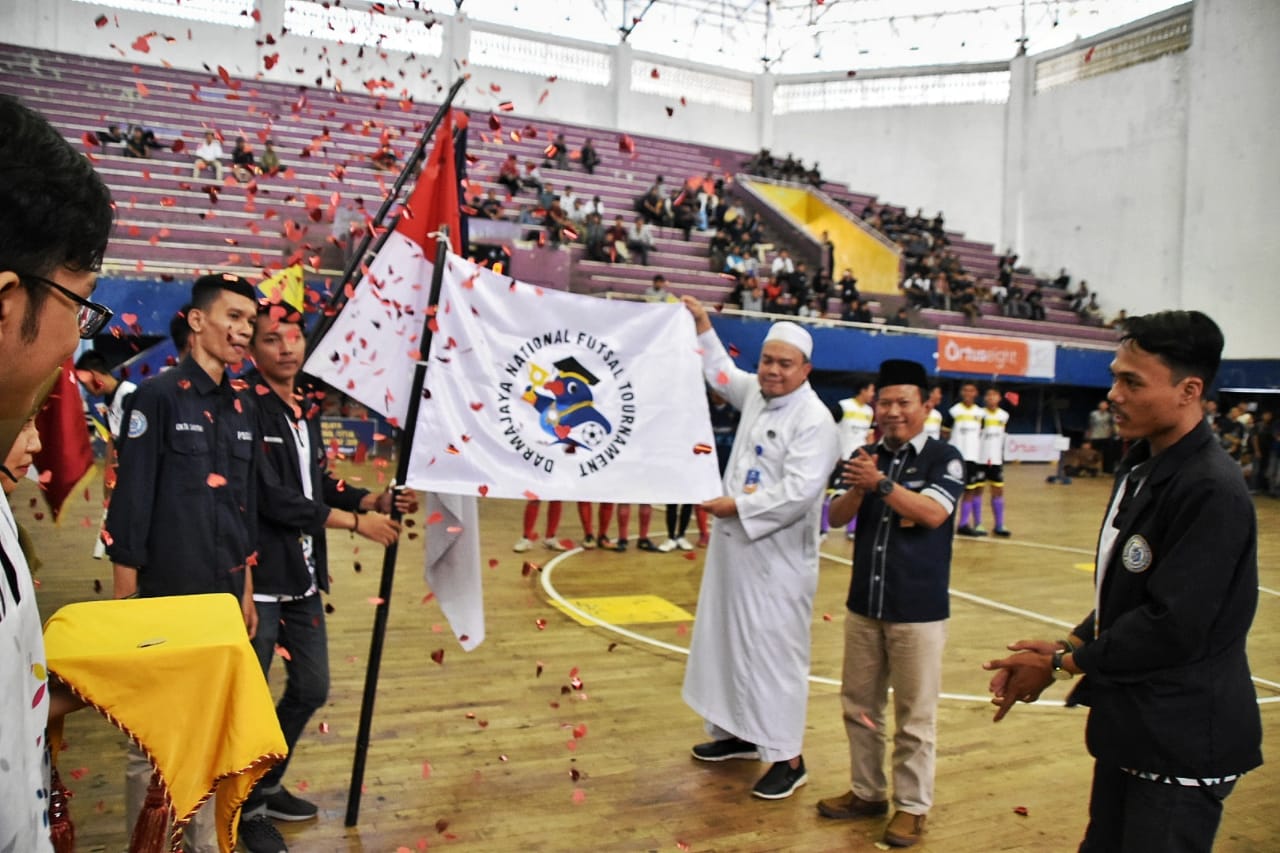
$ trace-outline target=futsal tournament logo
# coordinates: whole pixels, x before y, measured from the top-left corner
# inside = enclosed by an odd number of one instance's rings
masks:
[[[503,367],[498,389],[498,424],[509,447],[521,460],[550,475],[558,464],[577,466],[577,476],[586,478],[604,469],[623,453],[632,435],[636,414],[635,391],[620,358],[611,345],[587,332],[561,329],[529,338],[513,353]]]

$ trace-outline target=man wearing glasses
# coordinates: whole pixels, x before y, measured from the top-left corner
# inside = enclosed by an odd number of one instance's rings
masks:
[[[38,391],[75,349],[78,337],[90,338],[110,319],[111,311],[89,301],[114,219],[109,191],[88,162],[42,118],[14,98],[0,94],[0,246],[0,389],[0,447],[9,448],[36,406]],[[48,720],[77,706],[61,683],[47,680],[41,625],[28,565],[18,545],[16,524],[7,501],[0,499],[0,686],[0,756],[4,756],[5,772],[0,772],[0,850],[51,851],[47,811],[50,765],[43,736]]]

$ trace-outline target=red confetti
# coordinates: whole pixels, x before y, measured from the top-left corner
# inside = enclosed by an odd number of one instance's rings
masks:
[[[694,446],[693,451],[695,455],[703,455],[710,454],[713,450],[713,446],[703,443],[699,443]]]
[[[738,347],[734,344],[730,343],[727,348],[727,351],[731,358],[736,358],[740,355],[740,351]]]
[[[291,661],[291,653],[284,647],[277,644],[274,647],[275,653],[285,661]]]
[[[503,101],[498,106],[499,110],[506,112],[512,112],[515,108],[513,102],[509,101]]]
[[[633,139],[627,134],[622,134],[619,138],[619,150],[624,153],[631,154],[635,152],[635,144]]]
[[[217,473],[211,473],[207,476],[206,481],[207,485],[211,488],[218,488],[226,485],[227,480],[224,476]]]
[[[482,497],[487,496],[489,489],[487,485],[482,485],[478,487],[478,492]]]
[[[686,560],[693,561],[697,559],[696,553],[692,551],[686,551],[683,555]]]
[[[423,779],[429,778],[431,774],[432,770],[430,763],[427,761],[422,762],[422,769],[421,774]]]
[[[536,564],[530,561],[525,561],[522,565],[522,576],[527,577],[535,571],[540,571],[540,567]]]
[[[319,725],[319,732],[322,734],[328,734],[330,730],[329,724],[323,720]]]
[[[573,804],[581,804],[586,801],[586,791],[580,788],[576,788],[573,792],[572,797]]]
[[[656,67],[651,70],[650,75],[651,79],[659,79],[660,75],[658,70]]]
[[[829,613],[824,613],[822,617],[824,621],[829,622],[833,621],[833,616]]]
[[[1029,809],[1025,806],[1017,806],[1013,810],[1015,814],[1025,817],[1029,815]]]
[[[719,371],[717,375],[716,380],[717,384],[724,385],[728,385],[730,381],[728,374],[724,371]]]
[[[94,22],[96,27],[100,29],[105,27],[109,22],[109,18],[105,15],[101,15],[96,18]]]
[[[538,618],[535,622],[536,627],[540,631],[545,630],[547,625],[547,621],[542,618]]]
[[[438,511],[434,512],[427,518],[426,523],[429,525],[440,523],[443,519],[443,514]]]
[[[1020,397],[1020,393],[1013,391],[1005,392],[1004,398],[1015,407],[1019,405]]]
[[[441,665],[443,664],[444,656],[445,653],[443,648],[432,651],[430,657],[436,664]]]

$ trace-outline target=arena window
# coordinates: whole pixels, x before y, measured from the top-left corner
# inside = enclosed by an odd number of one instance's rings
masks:
[[[859,80],[835,80],[778,84],[774,93],[774,114],[880,107],[973,103],[1004,104],[1008,99],[1010,84],[1010,72],[1000,71],[883,77],[877,77]]]
[[[169,0],[75,0],[79,2],[120,10],[143,12],[186,20],[206,22],[241,28],[249,28],[256,25],[252,15],[256,0],[188,0],[176,4]]]
[[[443,49],[443,28],[436,25],[435,17],[411,18],[377,12],[372,9],[343,8],[329,3],[307,2],[291,0],[285,6],[283,22],[287,30],[298,35],[329,41],[370,46],[382,49],[392,49],[424,56],[439,56]]]
[[[480,30],[473,30],[470,41],[470,61],[472,65],[542,76],[555,76],[561,79],[607,87],[611,81],[611,59],[608,53],[600,52]]]
[[[748,79],[728,77],[667,65],[656,64],[650,61],[634,60],[631,69],[631,89],[637,93],[651,94],[698,103],[715,105],[742,112],[752,112],[754,102],[753,83]]]

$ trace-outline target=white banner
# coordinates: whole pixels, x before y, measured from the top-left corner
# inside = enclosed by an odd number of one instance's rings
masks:
[[[1054,434],[1006,434],[1005,438],[1004,459],[1009,462],[1015,461],[1030,462],[1057,462],[1061,451],[1070,449],[1070,437]]]
[[[614,301],[544,289],[515,281],[451,255],[444,277],[407,485],[428,490],[495,497],[628,502],[696,502],[722,494],[692,317],[681,304]]]

